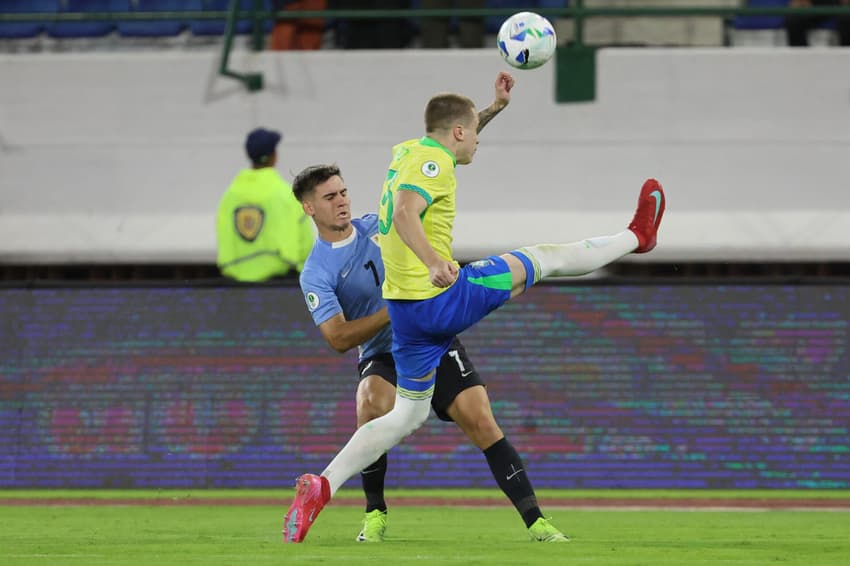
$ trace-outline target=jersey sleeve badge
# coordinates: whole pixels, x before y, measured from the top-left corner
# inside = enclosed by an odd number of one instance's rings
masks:
[[[315,292],[309,291],[305,294],[305,298],[309,311],[311,312],[315,311],[318,307],[320,303],[319,296]]]
[[[440,172],[440,168],[438,164],[433,160],[429,160],[422,164],[421,169],[421,173],[426,177],[430,178],[434,178],[438,176]]]

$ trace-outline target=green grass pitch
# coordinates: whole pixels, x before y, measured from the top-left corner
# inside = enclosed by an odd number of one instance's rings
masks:
[[[283,544],[279,533],[289,494],[283,491],[267,492],[218,491],[202,492],[0,492],[0,537],[0,565],[192,565],[387,564],[467,565],[471,564],[620,565],[733,565],[740,566],[776,564],[808,566],[849,564],[850,550],[850,514],[846,508],[847,492],[830,495],[844,502],[844,510],[743,510],[596,509],[546,506],[546,500],[556,497],[555,492],[542,490],[540,496],[547,516],[574,540],[567,544],[530,543],[521,521],[508,502],[492,506],[392,506],[393,497],[417,492],[391,492],[387,498],[391,504],[387,540],[381,544],[354,543],[363,511],[359,505],[329,504],[303,544]],[[133,505],[8,505],[11,499],[96,496],[104,499],[133,498]],[[808,492],[762,492],[755,497],[793,502],[795,498],[831,496]],[[617,492],[561,492],[558,496],[609,497],[642,499],[641,493]],[[437,497],[492,498],[497,492],[424,492]],[[220,504],[225,497],[258,498],[257,503],[232,505]],[[735,492],[690,494],[686,497],[732,497]],[[339,496],[341,503],[358,501],[362,496],[353,491]],[[654,492],[646,505],[660,497],[685,496],[680,492]],[[263,504],[258,500],[270,497],[281,503]],[[139,504],[138,498],[151,499],[151,504]],[[212,496],[216,505],[203,503]]]

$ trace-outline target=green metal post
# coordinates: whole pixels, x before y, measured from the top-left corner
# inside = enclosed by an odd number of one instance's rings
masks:
[[[238,18],[239,0],[230,0],[225,28],[224,39],[224,45],[219,70],[220,75],[234,78],[243,83],[248,90],[252,92],[261,90],[263,87],[263,76],[259,73],[238,73],[228,69],[229,57],[232,50],[233,39],[235,31],[235,24]],[[263,21],[255,19],[255,26],[257,21]]]
[[[264,27],[265,15],[263,11],[263,4],[262,0],[254,0],[251,12],[252,24],[252,47],[254,51],[261,51],[265,48]]]
[[[579,47],[583,46],[583,30],[585,17],[584,8],[584,0],[575,0],[574,5],[576,10],[574,20],[574,44]]]
[[[587,102],[595,100],[596,94],[596,48],[584,45],[583,38],[583,28],[585,20],[585,10],[583,0],[574,0],[575,12],[574,21],[575,39],[572,45],[557,48],[555,59],[556,71],[556,90],[555,97],[557,102]]]

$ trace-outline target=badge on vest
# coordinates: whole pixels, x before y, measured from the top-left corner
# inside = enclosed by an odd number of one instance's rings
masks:
[[[234,212],[234,221],[236,231],[241,238],[248,242],[253,242],[258,236],[262,229],[264,222],[264,210],[255,206],[246,206],[237,208]]]

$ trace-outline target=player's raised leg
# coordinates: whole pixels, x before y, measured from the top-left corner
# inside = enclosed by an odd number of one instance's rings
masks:
[[[659,182],[654,179],[647,179],[641,188],[636,212],[627,229],[615,235],[595,237],[567,244],[541,244],[522,248],[501,256],[507,261],[513,275],[512,297],[520,294],[543,278],[585,275],[613,262],[630,253],[645,253],[656,247],[657,233],[666,205],[666,198]]]

